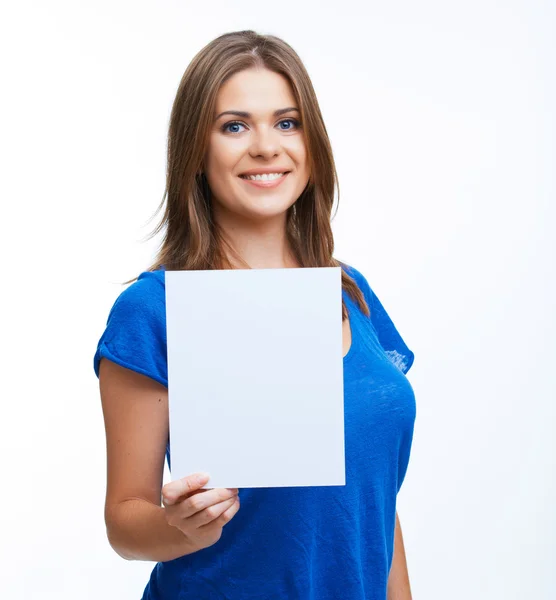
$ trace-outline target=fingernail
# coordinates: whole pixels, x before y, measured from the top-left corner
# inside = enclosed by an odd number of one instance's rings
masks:
[[[197,481],[201,484],[204,483],[210,479],[210,475],[207,473],[203,473],[205,472],[201,473],[196,476]]]

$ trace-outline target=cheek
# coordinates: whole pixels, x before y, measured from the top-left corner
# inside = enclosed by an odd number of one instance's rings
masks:
[[[288,150],[290,155],[297,164],[299,169],[306,168],[306,155],[307,157],[306,149],[306,145],[302,139],[298,139],[295,141],[293,141]]]
[[[216,135],[211,140],[209,148],[206,153],[208,169],[212,171],[213,177],[221,177],[228,170],[232,169],[239,159],[243,151],[242,145],[234,141],[224,139],[220,136]]]

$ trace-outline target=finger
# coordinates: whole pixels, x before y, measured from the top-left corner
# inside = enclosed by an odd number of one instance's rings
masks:
[[[210,478],[210,475],[206,473],[196,473],[172,482],[171,482],[163,487],[163,501],[166,506],[170,506],[176,503],[179,498],[184,495],[193,492],[197,490],[207,483]]]
[[[238,497],[232,506],[227,509],[224,513],[213,522],[215,526],[223,527],[225,525],[233,518],[240,508],[240,501]]]
[[[189,523],[192,527],[199,528],[210,523],[221,516],[224,512],[234,505],[238,498],[234,496],[218,504],[213,505],[194,515],[188,519]]]
[[[183,518],[188,518],[212,506],[236,497],[238,493],[238,489],[217,488],[215,489],[207,490],[199,494],[193,494],[182,502],[180,508],[180,516]]]

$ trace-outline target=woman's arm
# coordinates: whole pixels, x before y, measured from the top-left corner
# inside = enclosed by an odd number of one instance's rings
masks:
[[[401,527],[397,511],[396,513],[396,521],[394,541],[394,550],[393,559],[388,581],[387,590],[387,600],[412,600],[406,559]]]
[[[172,560],[199,550],[194,547],[179,529],[168,524],[165,517],[163,508],[155,505],[148,501],[139,499],[129,499],[118,504],[112,508],[107,532],[110,545],[121,557],[128,560],[151,561],[155,562]]]
[[[148,377],[122,367],[103,357],[100,364],[100,390],[107,438],[107,486],[105,508],[105,520],[108,540],[113,549],[122,557],[129,560],[167,561],[197,551],[179,529],[166,523],[165,510],[161,505],[161,493],[166,442],[168,437],[168,389]]]

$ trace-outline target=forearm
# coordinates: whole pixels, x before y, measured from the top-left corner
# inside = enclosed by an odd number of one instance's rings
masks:
[[[407,564],[401,526],[396,512],[396,521],[394,541],[394,550],[392,564],[389,576],[387,590],[387,600],[412,600]]]
[[[111,512],[107,524],[107,534],[111,547],[122,557],[128,560],[138,560],[159,562],[172,560],[179,557],[197,551],[179,529],[168,524],[165,518],[164,508],[142,499],[131,499],[117,505]]]

